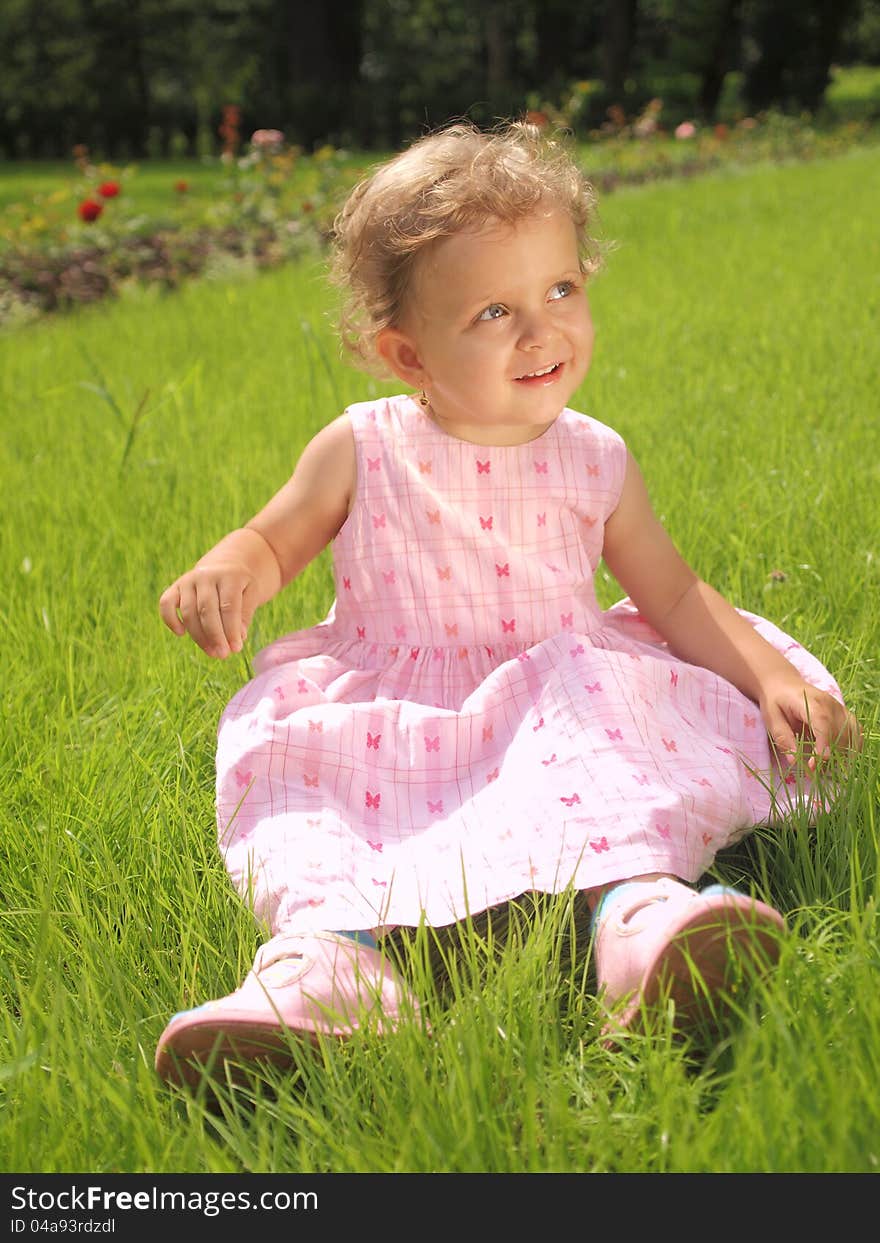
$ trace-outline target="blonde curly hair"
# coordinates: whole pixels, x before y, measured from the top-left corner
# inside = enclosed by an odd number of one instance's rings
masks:
[[[601,247],[588,231],[595,216],[595,199],[592,187],[563,145],[527,122],[511,122],[485,133],[469,123],[457,122],[421,138],[355,186],[333,224],[330,276],[344,292],[339,324],[341,341],[361,367],[381,377],[389,374],[376,349],[376,338],[384,328],[398,325],[404,313],[416,262],[428,247],[463,230],[477,228],[493,219],[510,225],[531,215],[544,200],[560,205],[571,217],[577,232],[582,272],[590,276],[601,266]]]

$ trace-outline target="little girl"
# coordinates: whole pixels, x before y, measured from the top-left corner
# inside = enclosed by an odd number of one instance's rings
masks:
[[[598,264],[590,188],[568,155],[524,125],[485,134],[458,123],[420,140],[357,186],[335,222],[335,274],[347,291],[342,334],[360,361],[396,375],[413,393],[354,404],[310,441],[288,483],[243,529],[235,530],[162,594],[165,625],[219,659],[242,649],[253,614],[333,541],[336,599],[325,621],[277,640],[256,656],[257,676],[234,696],[220,721],[217,759],[219,842],[231,879],[272,931],[242,986],[230,996],[174,1016],[160,1039],[155,1065],[163,1078],[192,1080],[210,1057],[286,1057],[293,1038],[345,1037],[369,1015],[380,1032],[419,1006],[375,940],[396,925],[445,925],[530,891],[584,890],[593,909],[595,965],[611,1038],[628,1029],[664,989],[684,1015],[723,993],[729,967],[765,967],[777,956],[784,918],[764,903],[720,886],[693,889],[720,851],[772,816],[779,799],[808,795],[810,775],[834,747],[859,747],[862,735],[829,674],[814,657],[768,622],[733,609],[688,567],[655,516],[638,467],[617,432],[567,406],[590,366],[594,338],[585,285]],[[629,597],[603,613],[593,590],[600,557]]]

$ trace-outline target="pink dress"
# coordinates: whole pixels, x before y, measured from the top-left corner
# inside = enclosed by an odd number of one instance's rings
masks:
[[[694,882],[721,850],[770,817],[776,801],[804,795],[775,770],[757,706],[717,675],[676,659],[626,599],[603,613],[593,590],[606,521],[618,502],[625,471],[625,446],[617,432],[568,408],[539,439],[515,447],[483,447],[451,438],[407,396],[351,405],[358,469],[357,502],[333,544],[336,599],[326,621],[280,639],[258,653],[256,677],[233,697],[221,719],[216,759],[219,842],[233,882],[274,932],[448,923],[531,890],[583,889],[659,870]],[[771,623],[745,615],[812,682],[841,697],[825,667]]]

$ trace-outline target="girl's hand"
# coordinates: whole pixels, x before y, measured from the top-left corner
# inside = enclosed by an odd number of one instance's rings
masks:
[[[257,580],[252,571],[240,561],[218,560],[198,565],[177,579],[160,597],[160,613],[165,624],[178,636],[188,633],[208,655],[222,659],[242,649],[254,611],[258,603]]]
[[[221,659],[241,650],[254,612],[296,577],[338,533],[346,519],[354,492],[357,474],[355,442],[350,420],[345,413],[319,432],[305,448],[290,479],[247,525],[229,533],[189,571],[180,577],[160,596],[160,613],[168,629],[180,637],[187,632],[207,654]]]
[[[863,733],[856,718],[833,696],[804,681],[793,669],[791,675],[776,675],[764,688],[759,702],[763,720],[774,750],[789,766],[795,763],[805,741],[812,744],[807,765],[810,770],[815,770],[817,763],[828,759],[834,750],[861,750]]]

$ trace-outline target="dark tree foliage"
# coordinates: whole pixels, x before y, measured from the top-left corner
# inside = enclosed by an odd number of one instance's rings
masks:
[[[243,137],[258,128],[276,128],[308,151],[326,142],[387,149],[453,117],[468,116],[481,125],[565,97],[577,81],[590,80],[589,105],[576,122],[587,129],[600,124],[614,104],[632,116],[656,93],[664,96],[664,118],[698,115],[715,118],[728,71],[743,70],[749,108],[814,109],[820,105],[835,59],[880,61],[880,0],[334,0],[333,4],[312,0],[4,0],[0,7],[0,154],[7,156],[66,156],[76,142],[109,159],[216,151],[223,105],[239,107]]]
[[[746,96],[752,108],[757,111],[775,105],[787,108],[813,110],[819,105],[830,80],[830,68],[841,48],[844,31],[860,8],[858,0],[762,0],[754,5],[748,31],[756,50],[746,76]]]

